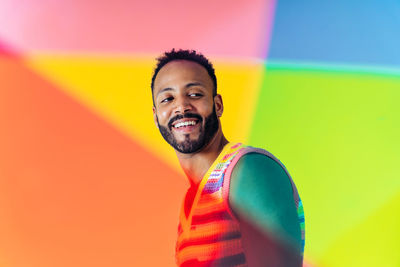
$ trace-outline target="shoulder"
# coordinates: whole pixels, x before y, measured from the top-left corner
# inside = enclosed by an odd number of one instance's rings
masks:
[[[274,257],[285,266],[301,266],[301,253],[303,245],[300,222],[297,211],[296,199],[298,199],[297,190],[292,181],[290,176],[285,167],[277,158],[265,150],[249,148],[244,148],[239,154],[231,168],[229,185],[228,204],[230,209],[235,216],[240,226],[244,245],[246,253],[246,258],[253,259],[253,262],[260,262],[260,259],[264,259],[264,262],[270,261],[271,257]],[[258,247],[268,248],[266,250],[258,251],[254,249]],[[265,251],[273,251],[267,255]]]
[[[271,154],[269,152],[263,151],[264,153],[249,150],[249,152],[240,157],[236,164],[233,167],[231,175],[231,181],[230,192],[233,197],[244,194],[248,191],[266,194],[266,197],[271,194],[282,193],[292,195],[293,192],[290,178],[284,166]]]
[[[289,240],[299,248],[301,245],[301,235],[295,199],[294,197],[297,193],[292,185],[291,179],[285,168],[275,157],[264,154],[251,152],[242,156],[233,168],[230,179],[230,183],[228,203],[233,213],[240,223],[247,221],[256,225],[265,232],[274,232],[284,239]]]
[[[291,180],[283,165],[281,165],[277,159],[264,154],[251,152],[242,156],[233,168],[230,179],[230,184],[228,201],[232,211],[239,218],[249,218],[259,222],[264,222],[268,228],[275,228],[279,225],[286,224],[289,222],[297,223],[297,212]]]

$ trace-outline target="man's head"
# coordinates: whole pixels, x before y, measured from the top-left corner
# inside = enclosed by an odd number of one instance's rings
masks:
[[[194,51],[182,50],[177,51],[173,50],[164,54],[159,60],[152,79],[153,107],[154,120],[162,135],[166,141],[178,151],[182,153],[194,153],[200,151],[210,143],[220,129],[220,125],[218,117],[222,116],[223,106],[221,96],[216,94],[216,78],[211,63],[203,56]]]
[[[170,51],[165,53],[157,59],[157,64],[152,77],[151,84],[152,94],[154,91],[154,82],[159,71],[163,67],[170,62],[176,60],[186,60],[195,62],[203,66],[207,71],[214,84],[213,96],[217,95],[217,80],[213,66],[211,62],[205,57],[202,54],[198,53],[194,50],[177,50],[173,49]]]

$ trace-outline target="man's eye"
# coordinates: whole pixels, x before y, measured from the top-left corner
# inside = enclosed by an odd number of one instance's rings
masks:
[[[162,98],[161,103],[165,103],[170,101],[174,98],[172,97],[168,97],[163,99]]]
[[[189,95],[189,96],[194,97],[200,97],[204,95],[200,93],[192,93],[190,94]]]

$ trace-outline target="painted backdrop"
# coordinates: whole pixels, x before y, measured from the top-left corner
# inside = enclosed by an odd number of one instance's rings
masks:
[[[307,265],[322,267],[345,266],[400,266],[400,172],[398,166],[400,159],[400,107],[400,3],[394,0],[374,1],[314,1],[264,0],[210,1],[157,0],[141,1],[116,0],[112,1],[56,1],[46,0],[26,1],[0,0],[0,267],[131,266],[174,266],[174,246],[179,208],[187,184],[172,150],[165,144],[153,123],[150,81],[156,56],[174,47],[196,49],[210,58],[214,63],[225,108],[222,123],[228,139],[266,148],[282,160],[294,178],[303,201],[306,219],[306,239],[305,256]]]

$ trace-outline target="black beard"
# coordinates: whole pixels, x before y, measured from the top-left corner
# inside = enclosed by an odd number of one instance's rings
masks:
[[[200,150],[210,143],[213,138],[217,132],[219,127],[219,124],[216,112],[214,106],[213,111],[210,115],[205,118],[205,126],[200,128],[200,134],[197,140],[190,140],[189,134],[185,135],[185,140],[179,144],[171,131],[172,127],[172,123],[177,120],[185,118],[194,118],[199,120],[198,123],[202,126],[202,118],[198,114],[188,113],[182,115],[178,115],[171,119],[168,124],[168,128],[160,125],[157,118],[158,127],[160,132],[163,137],[173,148],[182,153],[187,154],[194,153]]]

